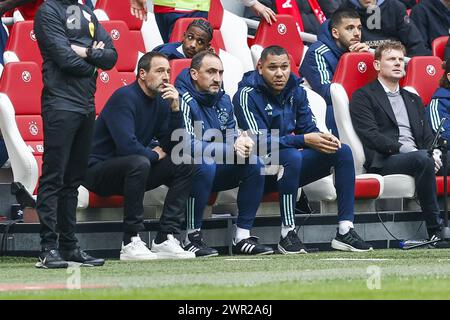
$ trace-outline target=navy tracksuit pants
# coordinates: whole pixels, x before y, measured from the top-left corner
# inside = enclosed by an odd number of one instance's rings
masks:
[[[263,196],[265,176],[260,173],[264,165],[258,162],[258,164],[218,164],[214,163],[210,164],[205,163],[196,165],[190,197],[188,198],[186,212],[187,229],[199,229],[202,225],[203,213],[211,192],[215,192],[227,190],[239,187],[237,199],[238,212],[237,225],[238,227],[249,230],[252,228],[256,213]]]
[[[342,148],[333,154],[322,153],[312,149],[308,149],[298,150],[294,148],[280,149],[279,159],[280,163],[283,167],[283,172],[278,176],[268,176],[266,182],[266,191],[279,191],[280,210],[283,225],[287,226],[295,224],[295,206],[298,188],[329,175],[332,167],[334,167],[335,173],[335,186],[337,194],[338,210],[338,221],[346,220],[353,221],[354,215],[354,199],[355,177],[353,159],[351,149],[346,145],[342,143]]]

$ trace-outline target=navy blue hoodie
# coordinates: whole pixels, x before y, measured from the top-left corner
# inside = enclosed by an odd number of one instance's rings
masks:
[[[358,0],[346,0],[341,7],[347,7],[355,9],[358,13],[361,19],[362,27],[362,41],[366,43],[372,48],[376,48],[383,42],[390,40],[396,40],[402,42],[407,51],[407,56],[412,56],[429,55],[432,53],[425,47],[425,42],[420,32],[413,21],[412,22],[406,12],[406,8],[404,4],[397,0],[377,0],[377,5],[379,8],[379,19],[374,11],[367,10],[361,6]]]
[[[338,47],[329,29],[329,24],[330,20],[326,20],[321,27],[321,31],[318,37],[318,41],[311,45],[307,51],[304,59],[299,70],[299,72],[308,82],[313,90],[321,95],[325,100],[328,106],[332,104],[330,92],[330,87],[334,74],[335,70],[340,58],[345,52],[343,48]]]
[[[287,148],[305,148],[304,139],[304,134],[314,132],[319,132],[314,122],[306,92],[300,85],[302,81],[292,73],[285,88],[279,95],[274,95],[269,88],[260,74],[256,70],[245,73],[243,79],[238,85],[238,90],[233,99],[233,103],[237,120],[240,128],[244,130],[248,130],[250,134],[256,135],[259,140],[264,139],[264,131],[268,129],[267,136],[267,141],[257,143],[267,143],[267,150],[271,150],[272,144],[278,143],[280,149]],[[270,130],[275,129],[279,130],[279,137],[272,136]],[[277,145],[272,147],[277,150]]]
[[[176,59],[182,59],[186,58],[183,51],[180,47],[182,46],[182,42],[175,42],[171,43],[168,43],[160,45],[153,49],[153,51],[154,51],[165,54],[168,58],[169,60]],[[180,48],[181,52],[177,49]]]
[[[429,0],[425,1],[422,1],[411,10],[411,18],[415,23],[422,35],[429,50],[431,48],[432,41],[439,36],[445,36],[449,35],[450,25],[450,10],[439,0]]]
[[[146,95],[140,87],[137,81],[130,85],[122,87],[115,91],[106,104],[95,123],[94,134],[91,154],[89,160],[89,167],[100,161],[104,161],[115,157],[133,155],[141,155],[147,157],[152,163],[158,161],[158,155],[150,146],[151,141],[156,138],[166,153],[170,152],[172,145],[170,141],[170,136],[173,130],[178,128],[182,128],[181,112],[171,112],[168,101],[162,99],[160,94],[155,98],[151,98]]]
[[[175,82],[175,86],[180,94],[180,108],[183,113],[184,126],[189,138],[192,156],[197,156],[200,151],[204,152],[207,147],[210,155],[214,156],[219,153],[225,156],[230,156],[234,155],[234,151],[233,147],[236,134],[236,123],[234,118],[233,107],[229,96],[221,89],[218,93],[213,95],[205,92],[198,91],[192,81],[188,68],[185,68],[178,76]]]
[[[449,141],[450,141],[450,90],[445,88],[438,88],[433,95],[432,99],[429,105],[426,109],[426,115],[429,121],[431,128],[435,134],[440,124],[441,119],[445,117],[447,119],[444,123],[442,133],[442,137]]]

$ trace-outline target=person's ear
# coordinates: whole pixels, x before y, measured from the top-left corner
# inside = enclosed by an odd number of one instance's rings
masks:
[[[259,74],[262,75],[262,62],[260,58],[257,63],[256,69],[257,68]]]
[[[140,69],[139,72],[139,76],[140,80],[145,81],[145,78],[147,73],[144,69]]]
[[[195,69],[191,68],[190,71],[191,78],[195,81],[199,80],[198,79],[198,71]]]
[[[335,28],[331,28],[331,33],[332,37],[336,40],[338,40],[340,36],[339,31]]]
[[[380,70],[380,61],[378,60],[374,60],[373,65],[375,70],[379,72]]]

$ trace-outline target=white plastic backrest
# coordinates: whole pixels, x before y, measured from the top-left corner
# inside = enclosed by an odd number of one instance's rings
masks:
[[[89,192],[85,187],[81,186],[78,189],[78,198],[77,209],[85,209],[88,207],[89,203]]]
[[[309,102],[309,106],[313,114],[313,119],[316,123],[316,127],[322,132],[329,132],[329,131],[326,125],[326,112],[327,106],[325,101],[318,93],[303,85],[302,86],[307,93],[307,97]]]
[[[19,58],[18,57],[15,52],[11,51],[5,51],[3,54],[4,63],[5,65],[12,62],[20,62]]]
[[[224,90],[230,97],[232,99],[238,88],[238,83],[242,80],[243,74],[243,68],[241,63],[238,58],[227,52],[221,49],[219,51],[219,56],[222,61],[224,69],[223,80]]]
[[[13,14],[14,23],[22,21],[26,21],[25,20],[23,16],[20,12],[21,11],[15,10]]]
[[[108,21],[110,20],[109,17],[105,11],[101,9],[96,9],[93,11],[95,15],[99,21]]]
[[[414,87],[406,86],[402,88],[404,89],[419,96],[420,96],[416,89]]]
[[[14,181],[21,182],[26,188],[30,194],[33,194],[38,180],[38,166],[35,158],[23,139],[17,126],[15,119],[15,110],[8,96],[4,93],[0,93],[0,127],[7,148],[13,174]]]
[[[220,29],[225,46],[226,51],[230,53],[239,59],[243,67],[244,72],[254,70],[254,65],[252,60],[252,56],[249,48],[247,44],[247,39],[248,29],[247,25],[241,18],[234,14],[224,9],[224,13],[221,27]]]
[[[147,16],[147,20],[142,22],[141,32],[145,48],[147,52],[152,51],[156,47],[164,43],[157,25],[154,13],[148,11]]]
[[[353,127],[349,110],[349,100],[346,92],[342,85],[336,83],[332,83],[330,89],[333,108],[334,115],[341,142],[350,146],[353,154],[355,170],[355,174],[357,175],[365,173],[364,165],[365,159],[364,150],[361,142]]]
[[[253,62],[255,69],[260,58],[262,52],[264,48],[262,46],[255,44],[256,45],[252,45],[250,49]]]
[[[0,64],[0,78],[2,74],[4,69],[4,66]]]

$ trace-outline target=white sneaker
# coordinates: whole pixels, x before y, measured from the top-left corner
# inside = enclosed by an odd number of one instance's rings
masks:
[[[193,259],[196,257],[194,252],[185,251],[181,246],[179,241],[172,235],[168,233],[167,240],[159,244],[155,244],[154,239],[152,242],[152,246],[151,251],[157,255],[159,259]]]
[[[146,243],[141,240],[139,236],[131,237],[131,242],[125,246],[122,244],[120,255],[120,260],[130,261],[131,260],[153,260],[158,259],[158,256],[152,252],[147,248]]]

